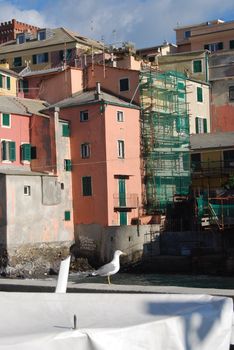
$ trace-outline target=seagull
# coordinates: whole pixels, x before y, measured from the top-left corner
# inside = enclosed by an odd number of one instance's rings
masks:
[[[104,265],[97,270],[93,272],[92,271],[92,276],[98,276],[96,275],[103,276],[107,276],[109,285],[111,284],[110,280],[110,276],[117,273],[119,271],[120,267],[120,255],[127,255],[127,254],[119,250],[116,250],[112,261]]]

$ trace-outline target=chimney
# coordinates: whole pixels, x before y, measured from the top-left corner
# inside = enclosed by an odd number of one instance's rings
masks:
[[[101,93],[100,82],[96,82],[96,91],[95,96],[99,101]]]

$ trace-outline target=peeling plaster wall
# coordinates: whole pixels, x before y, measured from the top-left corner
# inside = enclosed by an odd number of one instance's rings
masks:
[[[234,131],[234,101],[229,99],[229,88],[234,85],[234,65],[233,54],[232,50],[222,54],[211,54],[209,61],[210,72],[211,88],[211,132],[223,132]]]
[[[60,200],[58,204],[58,190],[59,184],[56,177],[47,177],[47,180],[43,180],[43,176],[26,176],[6,175],[7,200],[7,245],[19,245],[31,243],[44,242],[73,241],[73,220],[68,221],[64,221],[64,204]],[[24,186],[30,186],[31,195],[24,195]],[[43,192],[44,198],[41,196]],[[43,199],[46,204],[43,204]]]

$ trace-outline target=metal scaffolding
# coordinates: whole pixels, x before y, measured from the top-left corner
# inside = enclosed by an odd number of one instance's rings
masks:
[[[189,195],[190,179],[189,132],[189,118],[186,97],[186,77],[182,74],[174,71],[158,72],[149,70],[140,72],[140,91],[141,113],[141,148],[143,163],[143,174],[145,190],[144,193],[144,205],[147,213],[151,214],[159,211],[164,212],[168,204],[172,203],[176,195]]]

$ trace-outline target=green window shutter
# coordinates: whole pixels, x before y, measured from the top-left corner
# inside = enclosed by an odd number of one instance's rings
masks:
[[[182,82],[178,82],[177,86],[179,90],[185,90],[185,84]]]
[[[7,89],[10,90],[11,86],[11,81],[10,77],[7,76]]]
[[[198,122],[199,124],[198,119],[198,117],[195,118],[195,122],[196,134],[200,133],[199,132],[199,127]]]
[[[64,220],[66,221],[70,221],[70,211],[65,211],[64,214]]]
[[[22,144],[21,147],[21,159],[23,160],[30,161],[31,159],[31,145],[29,144]]]
[[[4,87],[3,86],[3,77],[0,73],[0,88]]]
[[[85,176],[87,177],[82,177],[82,184],[83,196],[90,196],[92,195],[92,191],[91,178],[90,176]]]
[[[202,88],[201,87],[197,87],[197,101],[199,102],[203,102],[203,97]]]
[[[65,159],[64,162],[64,169],[67,171],[71,171],[72,169],[72,164],[70,159]]]
[[[70,129],[68,124],[62,124],[62,136],[67,137],[71,136],[70,135]]]
[[[197,61],[193,61],[193,72],[196,73],[202,72],[202,61],[200,60],[195,60]]]
[[[203,127],[204,133],[207,133],[207,119],[203,119]]]
[[[179,91],[178,93],[178,97],[182,99],[186,98],[185,97],[185,93]]]
[[[16,159],[16,150],[15,143],[14,141],[10,141],[9,144],[9,160],[11,161],[15,161]]]
[[[3,113],[2,116],[2,125],[5,126],[10,126],[10,115],[5,113]]]
[[[33,64],[37,64],[37,55],[33,55],[32,58],[32,60]]]
[[[126,206],[126,192],[125,179],[119,179],[119,205],[122,206]]]

